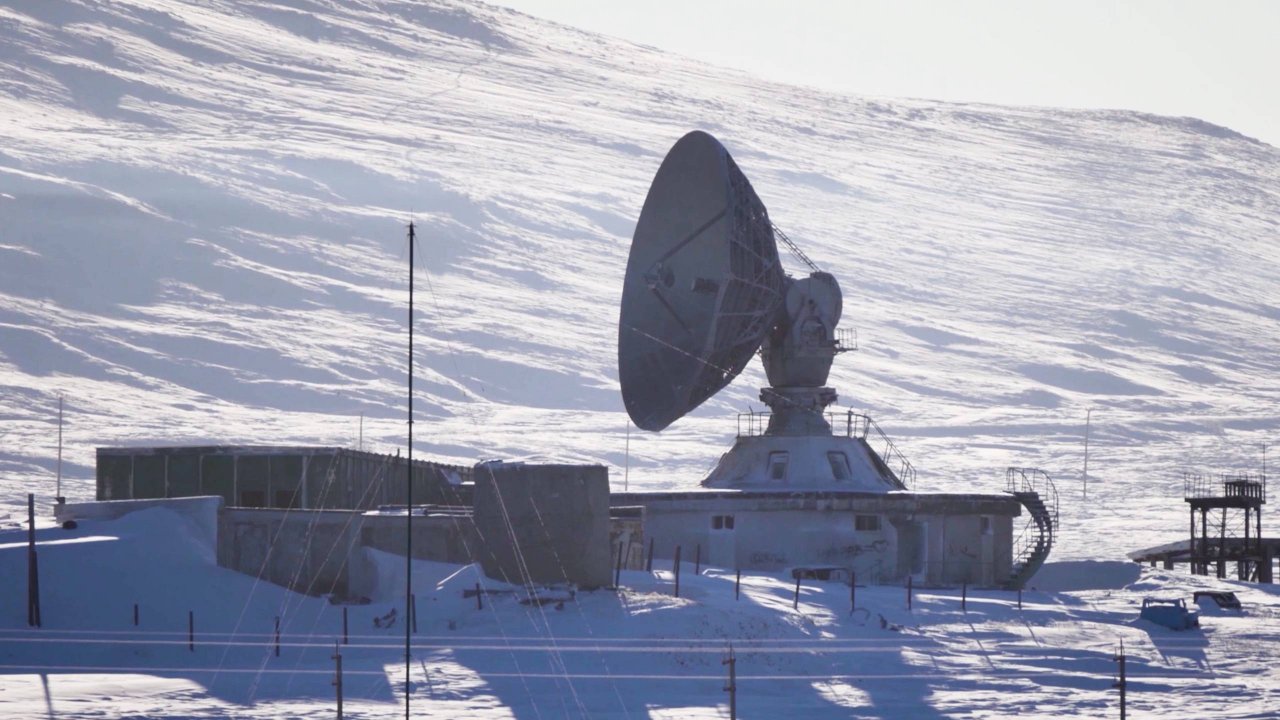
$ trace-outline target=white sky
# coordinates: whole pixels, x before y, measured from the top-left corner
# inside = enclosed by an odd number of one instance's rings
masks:
[[[622,3],[605,0],[490,0],[522,12],[750,72],[764,78],[861,94],[1019,105],[1134,109],[1162,114],[1196,116],[1280,147],[1280,0],[1124,0],[1021,1],[875,0],[650,0]]]

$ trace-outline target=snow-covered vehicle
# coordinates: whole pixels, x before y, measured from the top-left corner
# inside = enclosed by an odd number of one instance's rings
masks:
[[[1199,618],[1198,613],[1190,612],[1183,599],[1165,599],[1144,597],[1140,618],[1176,630],[1182,630],[1199,627]]]

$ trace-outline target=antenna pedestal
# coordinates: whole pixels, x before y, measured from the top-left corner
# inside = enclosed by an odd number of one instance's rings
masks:
[[[825,415],[824,409],[838,400],[836,391],[829,387],[774,387],[761,389],[760,399],[770,407],[771,415],[765,435],[803,436],[816,435],[829,436],[833,431]]]

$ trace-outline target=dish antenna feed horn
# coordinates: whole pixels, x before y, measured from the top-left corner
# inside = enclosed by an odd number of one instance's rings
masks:
[[[765,434],[804,435],[832,432],[822,410],[837,400],[836,391],[826,385],[834,355],[842,350],[834,333],[842,312],[842,297],[836,278],[806,262],[814,271],[798,280],[783,272],[768,211],[726,149],[712,135],[697,130],[684,136],[671,148],[655,175],[636,226],[624,281],[619,327],[619,376],[624,403],[633,422],[642,429],[659,432],[730,384],[759,349],[770,385],[759,396],[773,411]],[[779,232],[787,246],[799,250]]]

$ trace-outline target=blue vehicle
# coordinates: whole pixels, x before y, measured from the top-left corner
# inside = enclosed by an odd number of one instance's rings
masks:
[[[1183,630],[1199,627],[1198,613],[1188,611],[1184,599],[1162,599],[1149,597],[1144,599],[1139,619],[1144,619],[1175,630]]]

